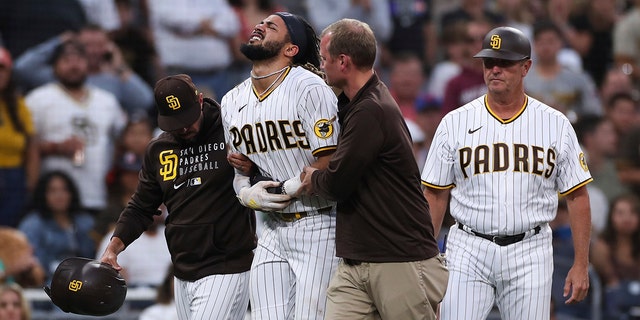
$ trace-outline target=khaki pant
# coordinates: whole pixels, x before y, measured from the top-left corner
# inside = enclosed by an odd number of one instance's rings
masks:
[[[336,272],[331,281],[327,290],[327,310],[325,319],[329,320],[386,319],[393,320],[436,319],[437,304],[443,299],[447,287],[448,277],[448,272],[441,254],[436,257],[422,261],[395,263],[364,263],[354,266],[348,265],[341,261]]]

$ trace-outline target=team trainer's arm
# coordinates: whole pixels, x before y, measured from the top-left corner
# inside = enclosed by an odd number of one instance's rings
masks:
[[[568,272],[564,288],[564,297],[571,295],[565,303],[570,304],[578,302],[584,299],[588,293],[589,283],[588,269],[589,263],[589,251],[591,224],[591,219],[589,197],[586,186],[583,186],[566,195],[575,254],[573,266]]]
[[[328,165],[334,152],[334,149],[330,152],[318,157],[316,162],[304,168],[301,174],[292,178],[288,180],[283,183],[283,192],[292,196],[296,197],[304,193],[308,193],[310,186],[310,178],[312,173],[317,170],[321,169],[325,169]],[[308,173],[309,178],[305,178]]]
[[[316,194],[326,199],[339,202],[349,200],[356,191],[360,185],[353,181],[361,181],[363,176],[371,174],[372,163],[379,157],[379,153],[385,142],[385,133],[380,130],[371,130],[372,127],[378,126],[386,121],[385,116],[380,107],[374,103],[370,104],[367,100],[349,107],[359,111],[353,112],[348,121],[344,121],[341,131],[339,143],[335,152],[331,157],[325,168],[317,172],[311,168],[305,167],[305,176],[300,190],[305,193]]]

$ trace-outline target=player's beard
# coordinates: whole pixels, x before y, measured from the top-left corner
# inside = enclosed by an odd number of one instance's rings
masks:
[[[174,135],[173,136],[178,143],[182,148],[185,148],[194,145],[196,142],[197,144],[197,137],[195,137],[187,139],[180,136]]]
[[[191,137],[187,137],[183,135],[174,134],[174,137],[183,145],[188,145],[197,142],[198,138],[198,133],[195,134],[195,135]]]
[[[283,42],[264,42],[263,45],[253,45],[245,43],[241,44],[240,50],[249,60],[254,61],[261,61],[270,59],[276,57],[284,46],[286,44]]]

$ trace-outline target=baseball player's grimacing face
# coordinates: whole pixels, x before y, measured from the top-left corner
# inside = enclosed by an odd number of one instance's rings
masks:
[[[491,93],[496,94],[507,94],[523,90],[522,89],[523,83],[523,79],[528,72],[532,64],[531,60],[527,59],[516,61],[491,58],[483,58],[484,74],[484,79],[487,86],[487,90]]]
[[[259,43],[263,41],[267,38],[268,34],[282,32],[286,33],[286,27],[283,20],[279,16],[275,15],[270,15],[255,26],[250,35],[249,44],[255,44]]]
[[[288,30],[284,21],[279,15],[270,15],[255,26],[250,35],[248,42],[240,50],[252,61],[269,59],[278,55],[285,46],[285,40],[288,34]]]

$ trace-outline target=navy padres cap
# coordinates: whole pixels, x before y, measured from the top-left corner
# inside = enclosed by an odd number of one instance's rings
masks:
[[[154,93],[156,105],[158,113],[158,126],[165,131],[173,131],[191,126],[200,117],[201,111],[201,107],[197,90],[190,77],[185,74],[179,74],[166,77],[158,81],[154,88]]]
[[[519,30],[512,27],[499,27],[490,31],[485,37],[483,41],[482,50],[477,53],[473,58],[491,58],[516,61],[531,58],[531,46],[528,38]]]

